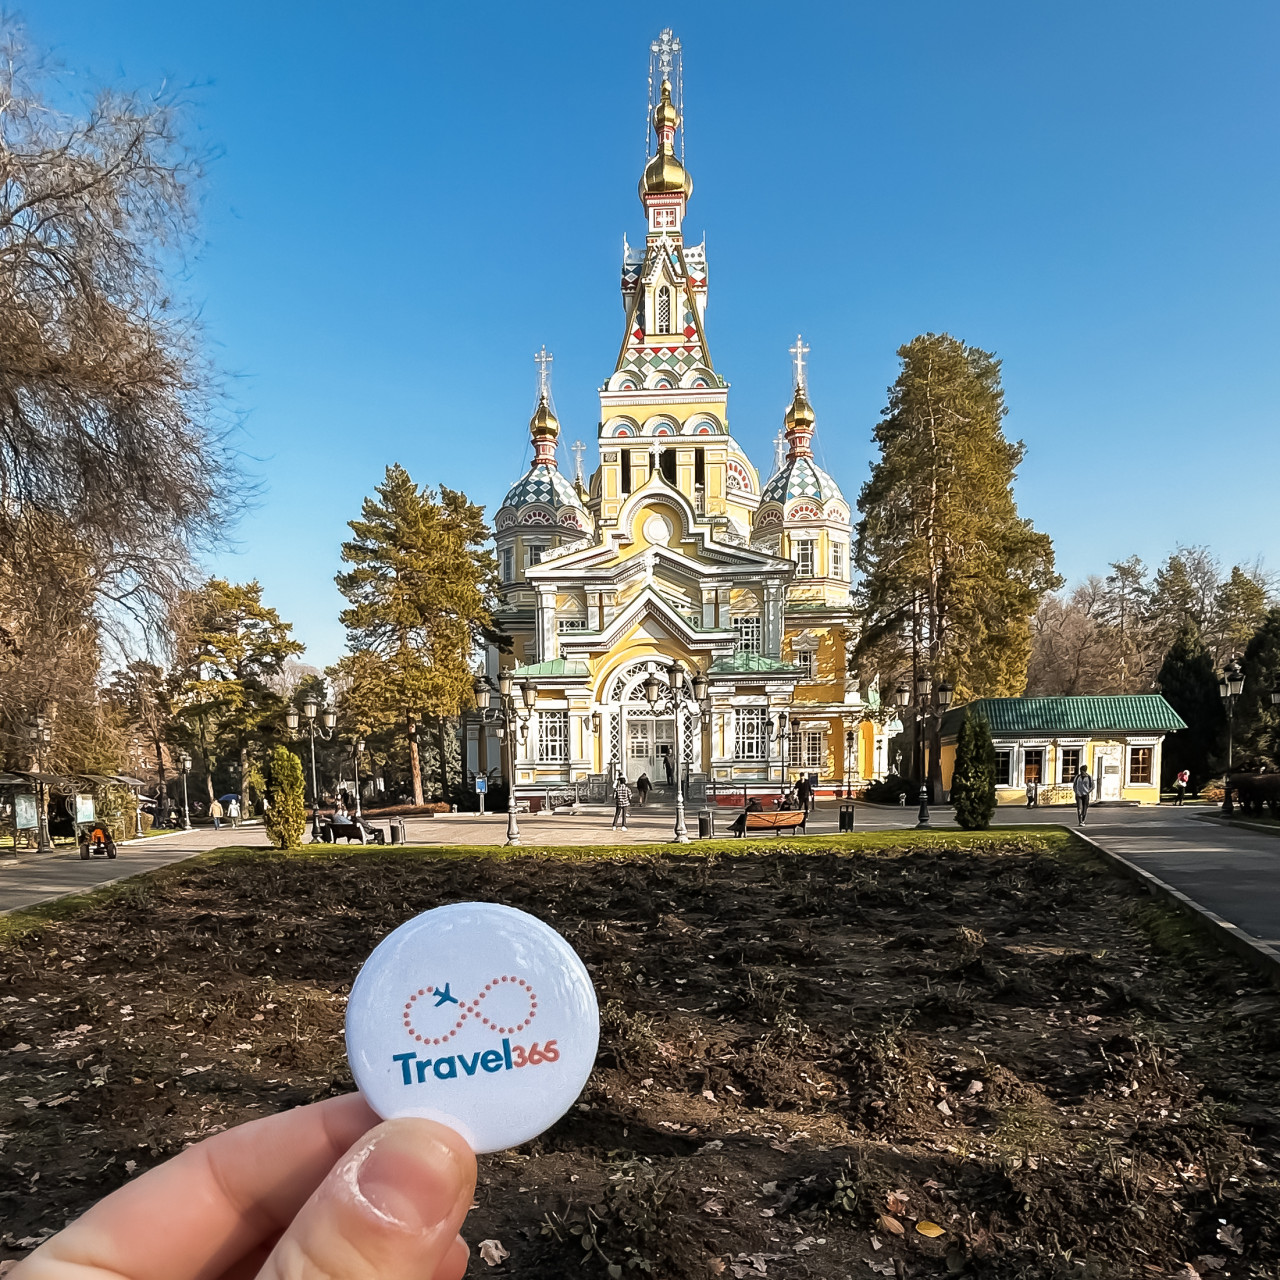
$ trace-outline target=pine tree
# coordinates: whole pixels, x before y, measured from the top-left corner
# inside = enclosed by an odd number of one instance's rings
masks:
[[[1213,610],[1212,637],[1215,659],[1220,663],[1226,663],[1234,656],[1242,654],[1266,618],[1268,604],[1267,589],[1255,576],[1238,565],[1233,567],[1227,580],[1220,585],[1214,597]]]
[[[1147,568],[1139,557],[1130,555],[1127,559],[1110,564],[1111,572],[1106,576],[1098,616],[1111,631],[1115,640],[1119,665],[1117,693],[1130,693],[1149,688],[1153,666],[1149,629],[1150,602],[1152,589],[1147,580]]]
[[[440,721],[470,705],[472,696],[471,656],[475,645],[492,634],[491,604],[497,566],[492,553],[483,549],[490,535],[480,506],[470,503],[462,493],[441,486],[438,500],[430,488],[419,489],[402,466],[392,465],[373,498],[365,499],[360,519],[349,522],[354,537],[342,546],[342,558],[354,568],[336,576],[337,586],[351,604],[340,616],[353,654],[370,653],[381,666],[375,695],[368,704],[371,714],[396,716],[406,727],[415,804],[423,803],[422,771],[416,722],[422,715],[437,719],[437,737],[444,731]]]
[[[1258,629],[1245,647],[1241,666],[1246,681],[1236,711],[1237,760],[1254,764],[1264,764],[1269,768],[1280,767],[1280,709],[1271,703],[1271,692],[1280,688],[1280,606],[1270,608]]]
[[[242,585],[213,577],[181,601],[178,612],[175,665],[169,679],[178,719],[186,726],[193,744],[204,762],[209,799],[214,799],[214,770],[226,753],[236,757],[242,804],[246,804],[255,753],[260,754],[283,711],[285,702],[276,691],[286,661],[306,648],[291,636],[292,626],[262,601],[262,588],[256,580]]]
[[[264,823],[268,836],[275,847],[283,849],[300,847],[306,827],[305,783],[302,765],[297,755],[284,746],[277,746],[271,751],[265,776],[267,805],[264,814]]]
[[[987,829],[996,810],[995,751],[987,720],[966,713],[959,729],[951,787],[951,798],[959,825],[966,830]]]
[[[1170,786],[1175,776],[1184,768],[1191,772],[1190,789],[1195,792],[1213,775],[1221,760],[1225,729],[1225,717],[1218,691],[1218,681],[1211,656],[1193,620],[1185,618],[1158,672],[1157,685],[1164,697],[1187,724],[1187,728],[1169,735],[1164,742],[1162,752],[1162,787]]]
[[[926,334],[899,349],[902,368],[874,434],[880,455],[859,497],[856,560],[862,576],[858,602],[862,623],[854,663],[889,673],[908,671],[955,684],[957,702],[984,695],[1019,695],[1025,689],[1031,646],[1030,622],[1043,595],[1062,583],[1054,571],[1051,540],[1018,515],[1012,486],[1025,446],[1006,439],[1001,426],[1006,410],[995,356],[945,335]],[[933,758],[939,757],[935,732]]]

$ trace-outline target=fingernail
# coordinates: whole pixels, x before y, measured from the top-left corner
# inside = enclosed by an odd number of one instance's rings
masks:
[[[377,1129],[359,1161],[356,1182],[359,1195],[379,1217],[410,1231],[423,1232],[440,1225],[449,1215],[462,1191],[463,1172],[455,1151],[428,1132],[429,1122],[398,1120],[384,1123]]]

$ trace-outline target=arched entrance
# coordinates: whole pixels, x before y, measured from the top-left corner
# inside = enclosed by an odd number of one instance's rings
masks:
[[[633,783],[643,771],[656,786],[666,787],[668,778],[666,763],[670,761],[672,778],[677,766],[675,754],[675,720],[672,714],[656,714],[645,697],[643,683],[651,670],[668,686],[667,660],[654,658],[634,662],[607,677],[598,695],[607,727],[608,756],[606,763],[611,776],[624,775]],[[701,769],[702,747],[700,721],[693,712],[687,709],[682,712],[681,741],[685,779]]]

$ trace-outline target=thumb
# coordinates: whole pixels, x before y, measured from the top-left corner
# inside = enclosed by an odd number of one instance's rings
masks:
[[[258,1280],[298,1280],[322,1275],[333,1280],[459,1280],[466,1266],[466,1247],[456,1236],[472,1202],[476,1172],[474,1155],[458,1133],[431,1120],[399,1117],[376,1126],[345,1154],[296,1216],[259,1272]]]

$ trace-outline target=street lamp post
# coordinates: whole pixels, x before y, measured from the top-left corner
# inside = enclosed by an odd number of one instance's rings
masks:
[[[191,830],[192,826],[190,816],[188,788],[188,777],[192,763],[192,759],[188,753],[184,752],[179,756],[179,762],[183,783],[183,814],[184,818],[183,825],[183,830]]]
[[[847,730],[845,737],[845,778],[846,782],[845,793],[845,799],[850,801],[853,797],[852,785],[853,779],[852,762],[856,748],[857,734],[852,730]]]
[[[778,713],[777,720],[770,718],[766,721],[771,741],[779,744],[782,785],[782,792],[786,792],[789,782],[789,771],[791,767],[790,750],[794,732],[790,725],[790,712],[782,708]]]
[[[360,756],[365,748],[365,741],[361,738],[354,743],[353,755],[355,782],[355,803],[357,824],[362,823],[361,793],[359,770]]]
[[[917,828],[930,828],[928,769],[929,762],[926,735],[929,719],[935,716],[940,719],[951,704],[954,694],[953,686],[947,681],[940,682],[934,694],[931,678],[921,673],[915,681],[916,711],[915,715],[918,763],[917,767],[920,784]],[[911,704],[911,689],[903,682],[894,693],[898,707],[904,709]]]
[[[498,732],[507,756],[507,778],[508,790],[506,846],[515,847],[521,844],[517,817],[516,782],[516,737],[523,744],[527,739],[528,725],[537,697],[537,689],[530,680],[523,681],[517,692],[510,670],[502,670],[498,676],[498,690],[501,707],[494,709],[499,726]],[[476,677],[474,690],[477,707],[481,713],[482,724],[488,722],[492,687],[484,677]]]
[[[1234,658],[1219,679],[1219,692],[1228,721],[1228,758],[1222,812],[1224,816],[1231,816],[1234,812],[1230,774],[1233,762],[1233,726],[1235,706],[1244,688],[1244,676],[1238,662]]]
[[[302,716],[306,718],[310,745],[313,808],[311,837],[313,842],[320,842],[319,819],[318,815],[319,799],[315,746],[317,734],[324,742],[332,739],[337,714],[331,710],[326,710],[321,713],[314,698],[307,698],[302,707]],[[286,723],[291,734],[297,731],[299,724],[299,711],[291,706],[286,713]],[[323,727],[317,728],[317,714]]]
[[[37,714],[28,732],[33,748],[36,764],[36,771],[39,776],[37,783],[38,813],[37,830],[37,847],[40,852],[48,851],[52,846],[48,828],[47,806],[48,802],[46,785],[43,779],[47,750],[51,742],[52,730],[43,714]]]
[[[676,783],[676,814],[673,843],[689,843],[689,838],[685,821],[684,776],[683,713],[691,697],[695,714],[700,718],[707,691],[707,678],[696,668],[691,677],[684,662],[677,658],[668,667],[668,682],[665,686],[657,674],[657,663],[651,664],[643,684],[646,699],[656,715],[672,715],[674,722],[674,744],[676,759],[675,779]]]

